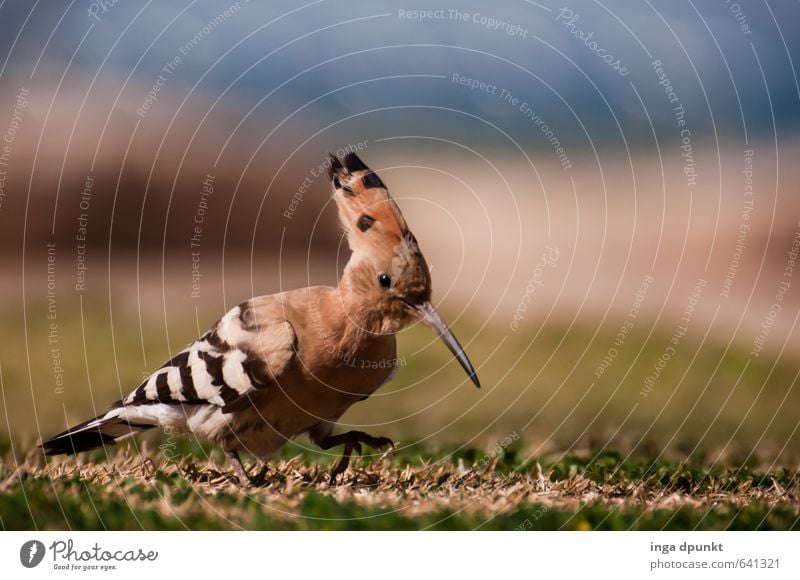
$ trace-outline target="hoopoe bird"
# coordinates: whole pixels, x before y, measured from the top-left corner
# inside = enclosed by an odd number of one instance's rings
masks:
[[[166,427],[212,441],[223,448],[241,484],[249,487],[253,483],[241,462],[240,451],[254,456],[266,463],[288,441],[304,433],[323,450],[343,445],[342,457],[330,475],[332,482],[347,469],[353,452],[361,454],[363,443],[377,450],[394,445],[391,440],[357,431],[332,434],[338,419],[355,403],[366,399],[393,376],[396,365],[396,333],[416,320],[430,326],[459,362],[475,386],[480,387],[477,375],[463,348],[431,304],[431,276],[426,261],[399,208],[381,179],[352,152],[341,158],[330,155],[328,172],[339,217],[352,252],[337,287],[316,286],[253,298],[234,307],[198,339],[166,363],[126,397],[114,403],[106,413],[72,427],[40,445],[46,455],[73,454],[111,444],[156,427]]]

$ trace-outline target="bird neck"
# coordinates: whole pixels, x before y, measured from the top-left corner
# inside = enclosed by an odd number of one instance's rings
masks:
[[[358,253],[354,253],[346,266],[337,287],[336,298],[344,326],[342,330],[344,344],[354,345],[358,348],[393,333],[387,326],[387,319],[375,290],[375,282],[370,274],[371,270],[362,256]]]

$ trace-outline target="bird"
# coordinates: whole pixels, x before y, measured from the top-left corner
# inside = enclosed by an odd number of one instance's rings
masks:
[[[417,241],[383,181],[353,151],[341,156],[329,154],[325,162],[337,211],[351,253],[336,286],[311,286],[253,298],[234,306],[206,332],[154,372],[131,393],[111,405],[105,413],[74,426],[38,445],[46,456],[77,453],[116,443],[139,433],[158,427],[188,433],[222,447],[241,486],[250,487],[256,484],[242,464],[240,452],[253,456],[265,465],[285,443],[303,434],[324,451],[342,445],[342,455],[329,476],[332,483],[347,470],[353,453],[361,454],[363,444],[377,450],[395,446],[391,439],[354,430],[333,434],[338,420],[354,404],[365,400],[393,377],[398,366],[396,333],[417,321],[429,326],[450,350],[476,387],[481,388],[476,372],[462,346],[432,304],[431,273]]]

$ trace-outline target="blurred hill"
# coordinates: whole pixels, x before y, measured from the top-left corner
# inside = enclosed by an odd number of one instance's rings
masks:
[[[88,217],[87,254],[107,255],[110,242],[114,254],[185,247],[194,233],[197,219],[203,219],[203,245],[216,251],[224,245],[239,250],[254,245],[304,244],[309,238],[318,212],[325,202],[329,184],[315,180],[310,186],[303,211],[296,211],[289,228],[274,227],[273,219],[285,211],[304,178],[311,160],[307,151],[293,160],[273,141],[261,147],[263,128],[237,128],[239,118],[229,109],[196,99],[191,104],[150,111],[146,123],[132,111],[131,95],[98,81],[92,94],[83,94],[88,79],[72,79],[54,92],[49,82],[19,84],[29,90],[22,113],[22,127],[11,143],[0,229],[0,241],[10,254],[22,247],[23,233],[29,247],[36,248],[49,241],[72,243],[77,235],[77,220],[83,213]],[[317,236],[329,244],[337,228],[324,222],[317,227]],[[202,207],[203,184],[211,176],[213,194]],[[0,98],[8,104],[16,101],[9,82]],[[322,162],[327,151],[321,147],[314,162]]]
[[[797,20],[797,4],[737,5],[749,28],[724,4],[624,2],[612,8],[587,0],[572,3],[573,21],[545,3],[464,4],[461,16],[419,17],[420,0],[400,9],[388,2],[254,3],[164,2],[104,4],[102,15],[80,2],[54,7],[14,0],[0,4],[0,387],[0,430],[21,447],[105,407],[244,298],[307,285],[335,283],[348,257],[321,165],[328,153],[354,148],[391,188],[432,266],[434,298],[478,367],[484,389],[476,393],[431,333],[416,327],[400,335],[401,355],[407,359],[395,382],[346,415],[343,421],[410,440],[470,442],[518,433],[532,446],[553,450],[612,445],[683,454],[794,461],[798,457],[800,280],[796,262],[800,228],[797,45],[785,27]],[[625,61],[626,76],[607,64],[592,46]]]

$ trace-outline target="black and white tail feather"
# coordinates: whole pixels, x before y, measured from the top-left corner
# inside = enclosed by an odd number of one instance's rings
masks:
[[[230,424],[232,415],[249,407],[256,395],[271,383],[274,377],[270,372],[288,361],[294,350],[294,334],[289,322],[281,321],[263,328],[255,321],[254,299],[241,304],[230,311],[204,335],[166,363],[126,397],[118,401],[104,414],[74,426],[39,445],[46,455],[73,454],[112,444],[152,428],[169,426],[181,430],[200,431],[214,440],[214,432],[221,432]],[[271,348],[267,356],[262,347],[266,342]]]
[[[156,426],[151,424],[134,423],[119,416],[124,411],[118,407],[110,410],[103,415],[76,425],[44,442],[40,446],[46,455],[74,454],[113,444],[132,436],[150,429]]]
[[[330,175],[336,204],[353,253],[338,288],[310,287],[254,298],[232,309],[203,336],[183,350],[102,415],[75,426],[40,445],[47,455],[72,454],[111,444],[158,426],[186,432],[222,446],[242,484],[253,483],[237,455],[241,450],[266,462],[289,440],[304,433],[323,449],[344,445],[342,457],[330,476],[332,482],[347,469],[352,453],[361,453],[362,443],[377,449],[393,444],[390,440],[353,430],[333,435],[334,426],[349,406],[366,398],[391,378],[391,369],[381,367],[367,372],[345,364],[327,348],[328,334],[357,354],[354,359],[379,353],[395,357],[394,331],[417,319],[432,327],[478,386],[476,374],[463,349],[430,303],[430,273],[400,210],[381,180],[353,152],[342,158],[330,157]],[[350,296],[360,317],[353,325],[351,309],[342,300],[343,294]],[[379,324],[381,329],[373,338],[366,328]],[[319,323],[330,324],[329,334],[314,326]],[[339,389],[352,384],[356,393]],[[402,249],[402,265],[398,264],[398,248]]]

